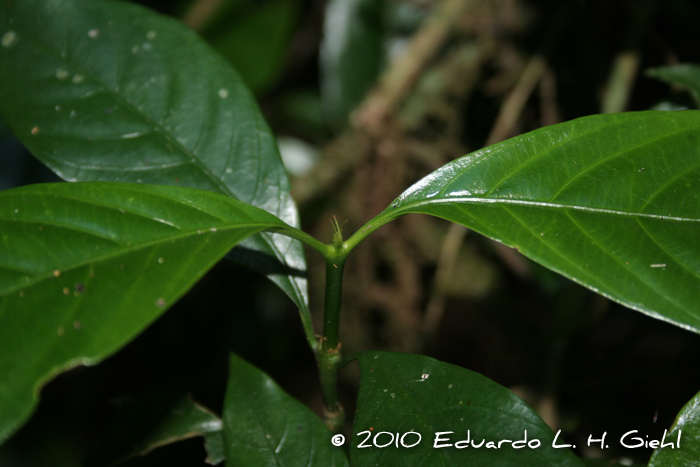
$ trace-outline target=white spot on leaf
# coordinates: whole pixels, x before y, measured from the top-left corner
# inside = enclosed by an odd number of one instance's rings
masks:
[[[88,31],[88,37],[90,37],[92,39],[96,39],[99,35],[99,30],[97,29],[90,29],[92,30]]]
[[[17,35],[14,31],[10,30],[5,33],[2,38],[0,42],[1,43],[3,47],[8,48],[12,47],[17,41]]]
[[[147,40],[148,39],[152,41],[157,37],[157,33],[155,31],[151,30],[146,33]]]
[[[69,72],[66,70],[61,68],[56,71],[56,77],[60,80],[66,79],[69,75]]]
[[[223,88],[218,91],[219,98],[225,99],[228,97],[229,93],[230,92],[226,89]]]
[[[77,74],[73,76],[72,82],[76,84],[79,84],[83,82],[85,78],[83,75]]]

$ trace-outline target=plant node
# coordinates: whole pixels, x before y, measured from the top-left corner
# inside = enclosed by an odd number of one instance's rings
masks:
[[[337,403],[335,407],[331,409],[324,407],[324,415],[326,424],[330,430],[336,433],[342,430],[345,419],[345,413],[342,404]]]

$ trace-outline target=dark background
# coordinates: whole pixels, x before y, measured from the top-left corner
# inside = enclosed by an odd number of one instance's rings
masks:
[[[454,21],[453,29],[421,64],[420,72],[383,124],[369,129],[364,122],[367,95],[380,75],[393,67],[389,51],[408,44],[424,30],[435,4],[429,1],[352,1],[355,14],[347,16],[347,45],[340,54],[321,54],[326,2],[313,0],[230,0],[212,15],[197,16],[197,1],[150,1],[139,2],[163,13],[186,19],[239,70],[256,94],[274,132],[310,144],[322,161],[312,172],[291,179],[305,229],[324,241],[331,239],[330,217],[348,220],[344,231],[350,233],[377,213],[410,184],[446,162],[486,144],[543,126],[603,111],[618,97],[618,111],[696,107],[689,94],[645,76],[647,68],[680,63],[700,63],[700,3],[694,0],[487,0]],[[657,437],[670,426],[681,407],[700,389],[700,337],[610,302],[471,232],[458,244],[448,267],[440,258],[449,225],[423,216],[411,216],[377,232],[349,258],[341,334],[345,351],[376,349],[422,353],[481,373],[514,390],[579,447],[607,431],[609,441],[632,429]],[[321,401],[314,362],[292,303],[267,280],[225,259],[159,320],[124,349],[97,366],[70,370],[44,387],[36,415],[0,450],[2,467],[77,466],[98,443],[114,411],[109,401],[117,396],[164,390],[185,392],[219,414],[225,389],[228,352],[235,352],[267,372],[290,393],[320,413]],[[0,122],[0,188],[59,180],[30,156]],[[124,465],[202,466],[205,453],[200,438],[159,449]],[[314,252],[308,252],[312,312],[317,320],[322,306],[322,264]],[[342,397],[348,413],[353,413],[358,369],[352,364],[342,372]],[[523,73],[536,55],[545,59],[546,69],[529,89],[524,91]],[[520,92],[525,97],[509,125],[497,127],[504,103]],[[651,450],[623,450],[613,441],[605,454],[646,462]],[[425,331],[427,309],[437,310],[435,327]],[[344,90],[339,100],[325,92],[331,84]],[[447,266],[447,278],[437,282],[435,272]],[[623,77],[620,89],[608,85],[614,77]],[[602,454],[579,448],[582,457]]]

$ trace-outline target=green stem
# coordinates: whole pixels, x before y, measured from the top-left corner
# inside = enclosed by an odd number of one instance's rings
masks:
[[[269,229],[268,231],[281,234],[295,239],[318,251],[324,258],[328,259],[328,257],[333,255],[333,249],[331,245],[325,244],[308,234],[298,229],[291,227],[283,229],[279,228]]]
[[[359,243],[376,230],[404,214],[399,212],[384,216],[380,215],[370,221],[352,235],[343,245],[343,250],[347,256]]]
[[[339,344],[339,329],[343,273],[345,261],[345,256],[338,255],[336,258],[326,259],[326,275],[325,298],[323,333],[323,347],[327,349],[336,349]]]
[[[344,412],[338,400],[337,385],[337,372],[342,357],[339,336],[340,315],[342,296],[342,284],[345,262],[348,252],[343,241],[340,227],[336,221],[334,227],[334,233],[333,240],[325,257],[326,261],[326,273],[325,298],[323,324],[323,334],[319,348],[318,359],[321,385],[325,408],[326,422],[333,431],[341,430],[344,419]]]
[[[278,232],[296,239],[319,251],[326,261],[326,273],[325,296],[323,323],[323,333],[319,345],[315,347],[319,369],[322,393],[325,407],[326,423],[334,431],[339,431],[342,427],[344,416],[343,409],[338,400],[337,383],[337,373],[342,359],[341,346],[339,339],[339,332],[343,273],[347,255],[368,235],[398,216],[394,213],[385,217],[375,218],[344,242],[341,233],[341,227],[336,220],[334,226],[334,235],[331,244],[324,244],[307,234],[297,229],[274,229]]]

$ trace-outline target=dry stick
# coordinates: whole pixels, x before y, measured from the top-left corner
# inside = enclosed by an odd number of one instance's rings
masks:
[[[198,0],[187,10],[182,19],[183,23],[195,31],[200,31],[213,17],[220,9],[225,4],[225,0]]]
[[[484,146],[495,144],[504,140],[511,136],[513,130],[530,96],[542,77],[547,67],[545,59],[540,55],[535,55],[529,61],[515,87],[508,96],[501,107],[495,123],[489,136]]]
[[[556,77],[551,68],[547,68],[540,82],[539,92],[540,96],[541,120],[542,126],[549,126],[559,123],[561,120],[557,102],[557,88]]]
[[[355,129],[346,130],[324,149],[324,157],[317,167],[309,175],[294,182],[292,192],[294,198],[299,205],[304,204],[334,185],[341,175],[360,163],[364,158],[357,154],[368,154],[374,145],[368,135],[379,136],[384,129],[382,125],[403,102],[410,92],[423,71],[438,53],[464,14],[485,0],[444,0],[425,22],[419,31],[415,34],[403,55],[392,63],[379,80],[378,84],[353,114],[351,120]]]
[[[476,6],[481,0],[443,0],[421,29],[415,35],[404,53],[392,64],[390,68],[380,79],[378,84],[363,104],[352,116],[352,122],[355,127],[363,129],[371,134],[377,134],[388,116],[392,114],[410,91],[418,79],[422,71],[442,46],[459,21],[468,10]]]
[[[463,240],[467,232],[466,228],[458,224],[451,224],[443,242],[438,260],[432,292],[427,304],[423,326],[425,337],[431,338],[435,333],[444,313],[445,302],[444,293],[447,281],[453,272]],[[540,54],[531,58],[516,85],[502,105],[491,132],[485,146],[492,145],[509,137],[522,112],[529,97],[543,76],[547,68],[546,60]],[[497,242],[496,247],[500,256],[519,273],[527,272],[528,268],[523,259],[511,249]]]
[[[464,239],[468,231],[467,228],[459,224],[451,224],[446,234],[441,247],[436,270],[433,288],[433,292],[426,307],[422,329],[426,337],[431,337],[436,334],[443,315],[445,304],[445,296],[444,289],[446,284],[453,272],[456,263],[459,257],[459,252]]]
[[[601,108],[601,113],[617,113],[625,110],[633,87],[639,66],[639,54],[637,50],[644,36],[648,30],[648,25],[655,7],[655,0],[639,0],[629,4],[630,12],[632,20],[626,35],[623,51],[616,56],[607,82]]]
[[[616,56],[606,87],[606,91],[601,108],[601,113],[616,113],[624,111],[626,108],[639,66],[639,57],[637,52],[622,52]]]

